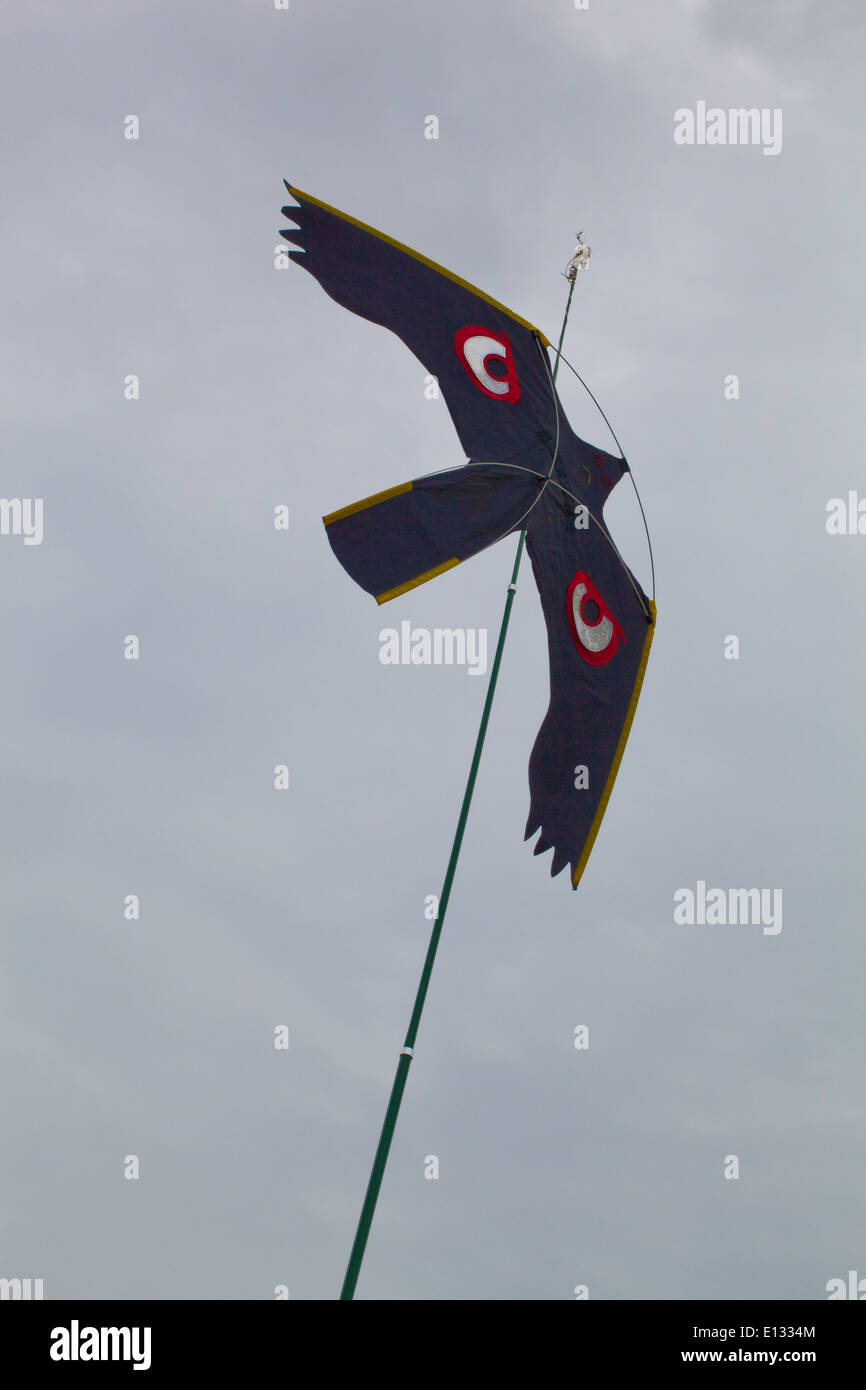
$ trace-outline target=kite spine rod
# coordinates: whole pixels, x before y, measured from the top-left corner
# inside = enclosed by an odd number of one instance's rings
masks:
[[[521,530],[475,747],[437,911],[403,1047],[399,1057],[395,1076],[340,1297],[341,1302],[353,1299],[392,1141],[409,1070],[414,1054],[416,1038],[437,952],[463,839],[482,754],[517,585],[517,578],[525,543],[526,530]],[[568,316],[574,291],[576,276],[570,278],[570,286],[552,378],[555,383]]]
[[[561,352],[562,342],[561,336],[559,345],[556,351],[556,366],[554,370],[554,380],[559,362],[563,361],[579,382],[590,397],[604,420],[614,440],[629,474],[641,514],[645,531],[649,553],[651,573],[652,597],[654,602],[656,593],[653,550],[642,500],[630,466],[617,436],[606,414],[603,410],[594,394],[585,382],[583,378]]]
[[[651,615],[635,582],[620,552],[604,524],[580,497],[550,477],[530,468],[505,461],[498,461],[495,466],[515,469],[544,481],[545,487],[551,485],[574,502],[585,508],[588,516],[598,528],[609,544],[620,563],[626,576],[631,584],[639,605],[647,618],[651,621]]]

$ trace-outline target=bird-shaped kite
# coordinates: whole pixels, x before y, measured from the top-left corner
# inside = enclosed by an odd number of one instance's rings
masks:
[[[437,380],[468,460],[465,465],[412,480],[346,506],[323,518],[331,548],[350,576],[382,604],[443,573],[511,533],[524,530],[547,627],[550,671],[550,702],[529,762],[530,807],[525,839],[540,830],[534,853],[553,849],[552,875],[569,865],[576,889],[598,832],[634,716],[654,630],[655,608],[619,555],[603,520],[604,501],[629,468],[626,461],[587,444],[572,431],[557,395],[547,353],[550,341],[536,328],[470,284],[406,246],[286,183],[297,204],[281,210],[299,228],[280,232],[296,249],[288,253],[342,306],[395,332]]]

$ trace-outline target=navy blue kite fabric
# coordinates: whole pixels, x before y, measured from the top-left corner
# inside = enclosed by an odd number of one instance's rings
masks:
[[[382,604],[464,561],[510,533],[523,529],[549,635],[550,704],[529,759],[530,807],[525,839],[540,830],[534,853],[553,849],[552,875],[570,865],[572,886],[577,887],[604,813],[634,713],[654,628],[655,608],[615,550],[603,520],[604,502],[627,469],[625,461],[587,444],[572,431],[556,394],[544,334],[482,293],[424,257],[286,183],[297,204],[281,210],[298,228],[280,232],[293,248],[289,253],[339,305],[396,333],[437,381],[469,462],[401,485],[343,508],[324,519],[331,548],[352,578]]]

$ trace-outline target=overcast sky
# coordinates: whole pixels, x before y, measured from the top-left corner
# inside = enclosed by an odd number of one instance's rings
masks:
[[[42,1277],[46,1298],[153,1298],[332,1299],[338,1295],[429,932],[424,897],[439,893],[487,684],[461,667],[381,665],[379,633],[387,626],[486,628],[492,651],[513,559],[514,538],[379,610],[331,554],[320,517],[370,493],[464,460],[444,403],[425,399],[423,368],[393,335],[342,310],[297,266],[275,267],[284,178],[442,262],[557,338],[567,286],[561,275],[580,227],[593,255],[578,285],[564,349],[609,414],[640,486],[654,543],[659,623],[637,714],[607,815],[577,894],[524,844],[528,757],[548,701],[545,627],[528,563],[523,569],[475,800],[358,1298],[571,1300],[579,1284],[597,1299],[822,1299],[828,1279],[866,1269],[863,1206],[864,536],[827,534],[827,501],[866,493],[863,459],[863,9],[858,0],[594,0],[580,12],[570,0],[332,0],[88,3],[45,2],[3,12],[2,495],[45,500],[42,544],[2,534],[2,1155],[0,1277]],[[674,893],[697,886],[782,890],[782,931],[675,923]],[[698,106],[781,110],[782,149],[674,143],[674,111]],[[606,512],[615,538],[646,588],[650,572],[635,497],[624,484]],[[560,373],[561,398],[577,432],[610,449],[605,426],[573,378]],[[274,790],[276,765],[290,767],[290,790]],[[123,399],[127,375],[140,377],[140,400]],[[278,505],[290,507],[289,532],[273,528]]]

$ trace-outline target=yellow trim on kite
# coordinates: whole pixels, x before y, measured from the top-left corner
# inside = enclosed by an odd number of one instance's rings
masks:
[[[656,619],[656,604],[651,600],[649,604],[651,619],[624,724],[604,790],[579,860],[572,877],[572,888],[577,888],[586,865],[603,818],[629,735],[639,697],[653,639]]]
[[[456,558],[452,558],[420,575],[376,597],[377,604],[382,604],[409,591],[459,564],[460,560]]]
[[[414,483],[410,481],[370,496],[324,517],[323,521],[326,527],[348,516],[378,504],[412,489]]]
[[[551,346],[550,341],[539,329],[478,288],[429,258],[373,227],[291,185],[287,184],[288,189],[292,196],[299,200],[305,200],[377,237],[390,245],[407,254],[476,295],[532,332],[538,334],[544,346]]]

